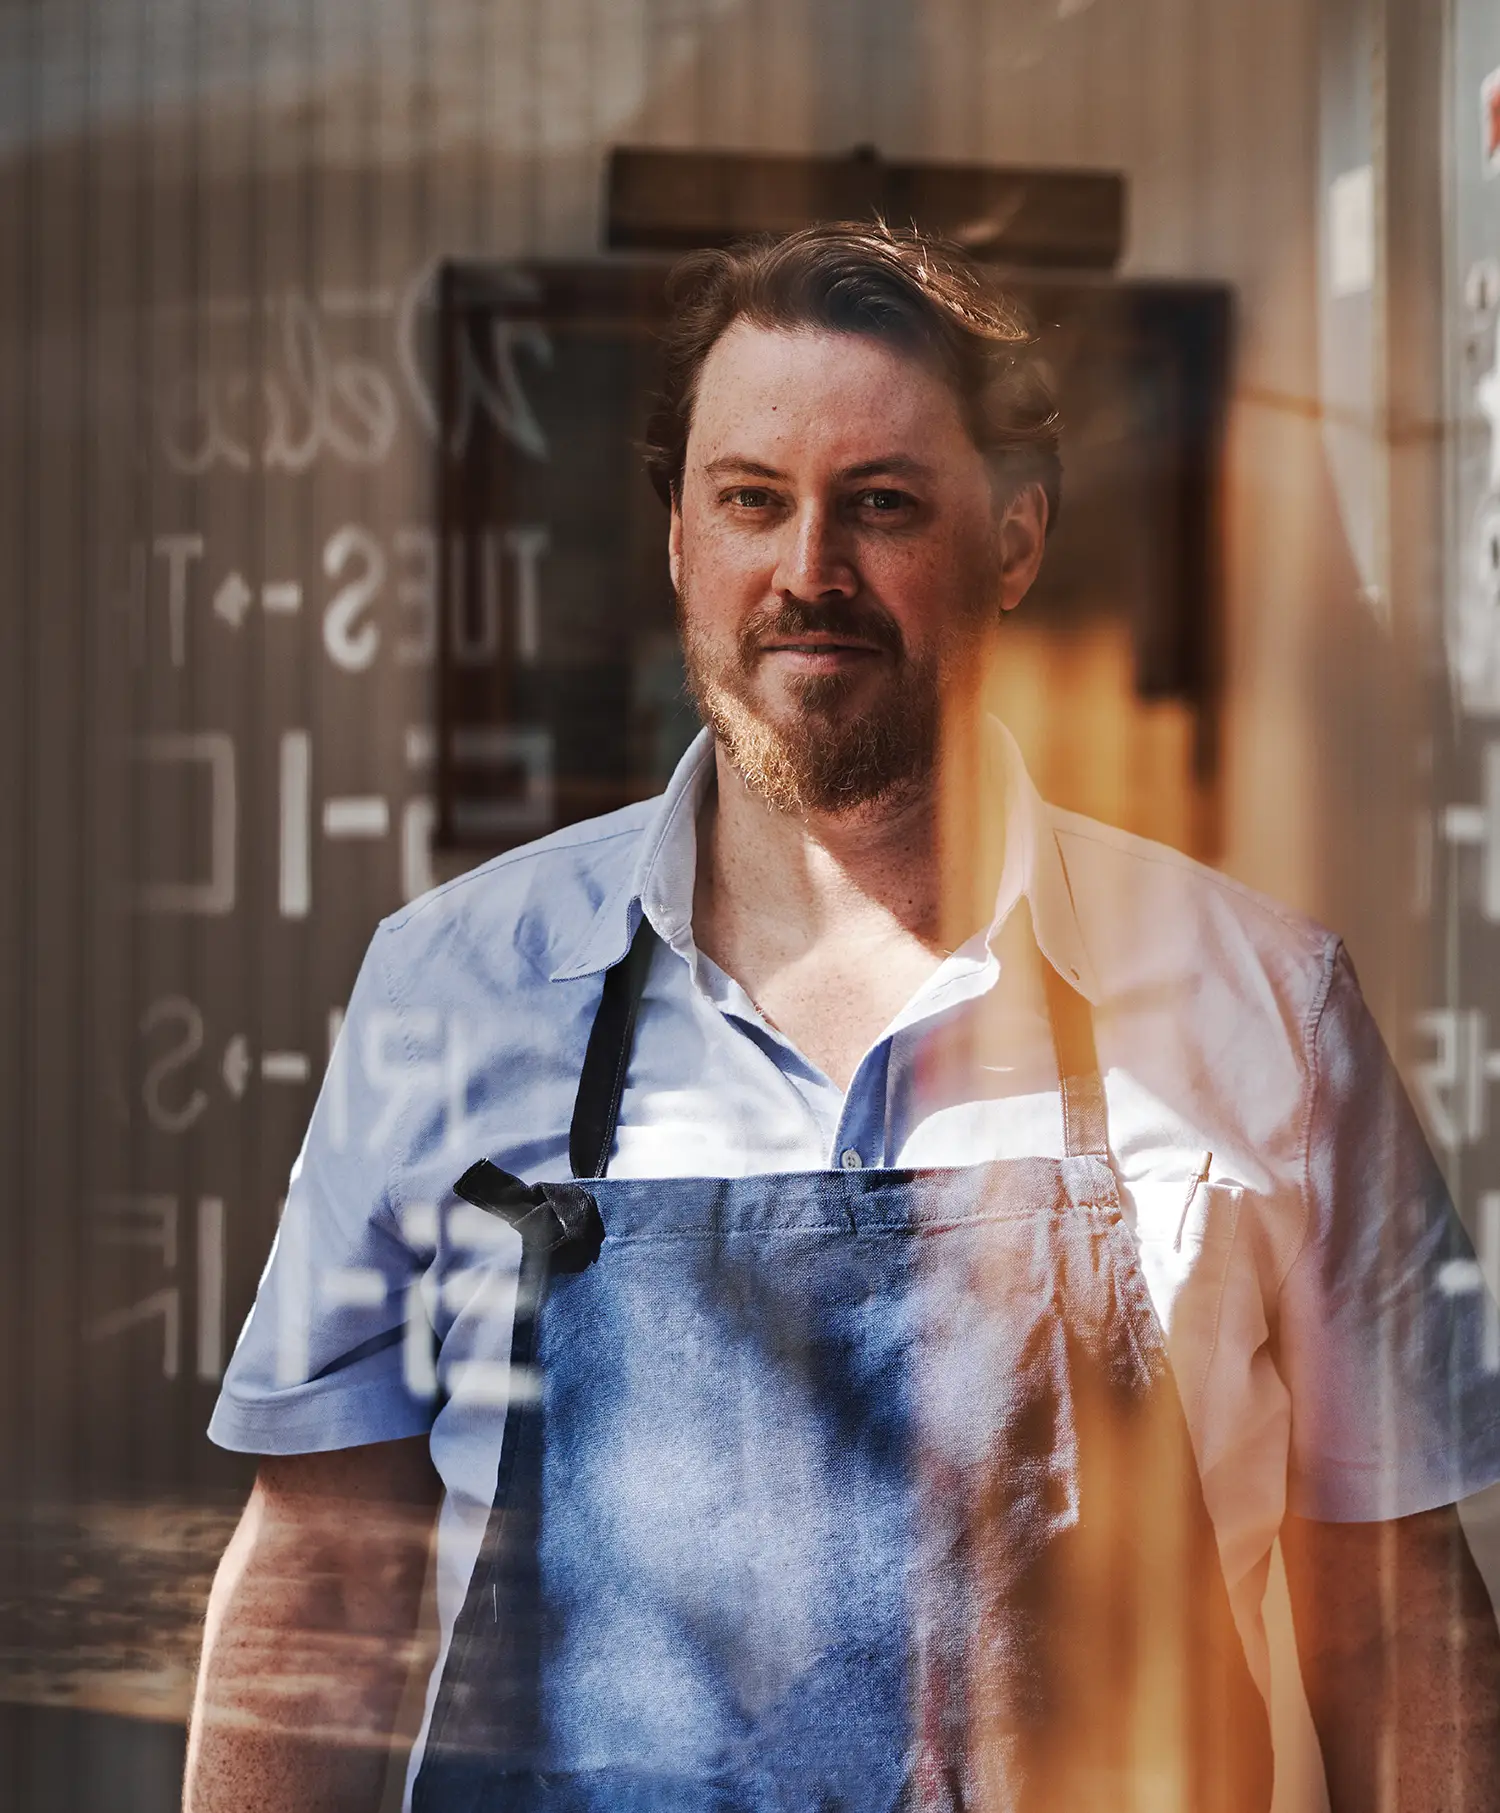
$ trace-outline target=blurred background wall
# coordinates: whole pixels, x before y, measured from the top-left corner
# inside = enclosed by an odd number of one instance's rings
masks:
[[[25,1806],[166,1807],[189,1677],[193,1612],[247,1471],[202,1440],[220,1369],[251,1295],[342,1002],[373,923],[445,870],[429,849],[435,616],[433,270],[440,256],[575,257],[599,251],[602,160],[615,143],[836,153],[865,142],[889,156],[1118,169],[1130,183],[1126,274],[1225,279],[1237,293],[1237,340],[1225,494],[1224,740],[1209,853],[1230,872],[1345,931],[1393,1044],[1430,991],[1435,947],[1417,881],[1440,683],[1443,176],[1448,97],[1443,8],[1362,0],[454,0],[450,0],[5,0],[0,7],[0,600],[0,1147],[7,1156],[0,1300],[3,1715]],[[1070,802],[1160,825],[1064,714],[1080,657],[1021,635],[1013,696],[1045,775],[1051,758]]]

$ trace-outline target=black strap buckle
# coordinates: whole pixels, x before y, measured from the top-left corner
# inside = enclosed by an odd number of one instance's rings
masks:
[[[497,1215],[520,1233],[527,1262],[544,1262],[554,1271],[581,1270],[597,1257],[606,1231],[594,1195],[577,1183],[546,1183],[528,1185],[484,1158],[470,1167],[452,1187],[458,1196],[482,1210]]]

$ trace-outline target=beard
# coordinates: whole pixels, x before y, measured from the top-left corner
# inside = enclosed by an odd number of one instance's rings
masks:
[[[794,814],[841,814],[901,800],[926,786],[937,762],[951,657],[910,658],[899,624],[880,604],[855,599],[817,605],[787,597],[752,614],[727,647],[703,634],[679,593],[677,611],[689,687],[700,714],[747,785],[775,808]],[[819,633],[872,643],[889,672],[872,700],[856,706],[852,697],[869,682],[865,672],[794,677],[786,683],[789,705],[772,709],[755,683],[765,643]],[[977,637],[969,633],[962,644],[971,649]]]

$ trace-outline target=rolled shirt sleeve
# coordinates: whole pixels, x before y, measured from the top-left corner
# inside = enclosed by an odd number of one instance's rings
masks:
[[[385,962],[386,930],[381,927],[365,956],[289,1186],[280,1224],[256,1298],[230,1361],[209,1428],[210,1438],[227,1449],[265,1454],[318,1452],[418,1434],[431,1425],[430,1339],[423,1309],[423,1278],[433,1258],[434,1211],[392,1200],[391,1186],[399,1155],[442,1111],[440,1070],[424,1058],[422,1021],[398,1008]]]
[[[1496,1369],[1496,1308],[1421,1126],[1362,995],[1348,954],[1337,944],[1330,948],[1326,989],[1310,1033],[1311,1091],[1305,1163],[1306,1234],[1279,1292],[1276,1335],[1279,1363],[1292,1400],[1288,1508],[1301,1516],[1331,1522],[1385,1521],[1456,1501],[1500,1479],[1500,1369]]]

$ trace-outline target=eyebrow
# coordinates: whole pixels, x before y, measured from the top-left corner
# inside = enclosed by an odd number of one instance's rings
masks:
[[[922,480],[931,478],[933,469],[911,456],[897,453],[844,468],[835,476],[844,483],[885,475]],[[740,456],[728,455],[710,462],[704,469],[705,475],[711,478],[746,476],[778,480],[787,477],[785,473],[764,463]]]

